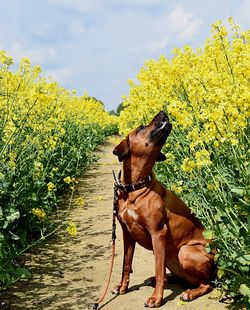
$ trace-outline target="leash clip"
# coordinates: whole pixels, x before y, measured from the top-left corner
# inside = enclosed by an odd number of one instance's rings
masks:
[[[119,180],[117,178],[115,174],[114,170],[112,170],[113,175],[115,182],[114,181],[114,186],[116,189],[120,189],[121,191],[126,193],[127,191],[126,186]]]
[[[127,191],[126,187],[122,182],[118,181],[117,184],[118,187],[121,191],[126,193]]]

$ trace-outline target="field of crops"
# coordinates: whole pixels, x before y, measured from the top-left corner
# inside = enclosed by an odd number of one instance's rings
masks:
[[[87,96],[77,97],[74,93],[70,93],[61,87],[57,83],[48,81],[40,75],[41,70],[39,66],[31,67],[28,59],[23,59],[16,74],[9,70],[13,60],[2,51],[0,55],[0,192],[0,281],[4,286],[22,277],[29,276],[29,271],[17,265],[15,258],[32,244],[37,243],[63,224],[71,235],[75,233],[75,227],[73,223],[67,223],[56,210],[58,199],[64,188],[74,189],[75,177],[84,172],[89,165],[94,160],[93,152],[97,145],[103,142],[104,137],[116,132],[116,118],[108,114],[100,102]],[[51,222],[51,214],[56,221]]]
[[[225,289],[231,297],[238,299],[242,303],[250,301],[250,239],[249,235],[250,229],[250,173],[249,124],[250,108],[249,77],[250,69],[249,65],[250,47],[249,42],[250,32],[241,32],[231,19],[232,30],[230,35],[225,27],[219,21],[212,26],[212,37],[208,39],[203,49],[193,51],[191,47],[186,46],[181,50],[175,50],[173,60],[169,61],[163,56],[157,61],[147,61],[137,76],[139,83],[131,82],[130,94],[124,98],[123,110],[120,116],[119,126],[120,132],[125,134],[140,124],[147,123],[159,110],[164,109],[169,115],[174,127],[165,147],[166,161],[157,165],[156,172],[158,176],[164,184],[182,197],[207,227],[206,236],[215,240],[210,247],[216,247],[218,251],[216,258],[218,266],[218,273],[217,284]]]
[[[137,126],[147,122],[162,108],[168,113],[173,124],[173,129],[164,149],[167,159],[162,163],[157,164],[155,171],[162,182],[185,200],[207,228],[205,237],[212,238],[213,242],[207,250],[217,247],[216,259],[218,267],[216,283],[221,288],[239,304],[250,304],[250,236],[250,216],[249,203],[250,199],[249,128],[250,104],[249,100],[250,48],[250,31],[243,32],[230,19],[231,29],[226,29],[219,20],[212,27],[212,34],[203,47],[194,51],[188,45],[181,49],[175,49],[171,61],[162,56],[157,60],[148,60],[137,75],[138,82],[130,81],[130,93],[124,98],[123,107],[119,117],[108,115],[99,101],[87,95],[80,97],[41,77],[41,67],[31,67],[28,59],[23,59],[17,72],[11,72],[12,58],[0,51],[0,245],[0,283],[6,285],[21,277],[28,276],[28,271],[16,265],[15,258],[32,243],[36,243],[55,230],[55,221],[50,222],[51,214],[55,218],[57,201],[64,188],[75,189],[75,177],[83,173],[93,160],[93,152],[106,136],[115,133],[118,124],[120,134],[124,135]],[[68,232],[74,234],[75,227],[72,223],[66,224]]]

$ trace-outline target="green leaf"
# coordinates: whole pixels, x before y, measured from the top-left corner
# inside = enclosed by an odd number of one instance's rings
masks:
[[[10,215],[6,216],[6,221],[7,219],[8,223],[12,223],[13,222],[17,219],[18,219],[20,215],[19,211],[16,210],[16,211],[13,210]]]
[[[247,255],[243,255],[244,259],[248,261],[249,264],[250,262],[250,254],[245,254]]]
[[[210,230],[205,230],[203,233],[204,238],[209,239],[214,239],[215,238],[215,234],[214,231]]]
[[[250,255],[245,255],[241,257],[236,258],[238,259],[236,260],[241,263],[243,265],[250,265],[250,258],[249,260],[250,256]]]
[[[244,195],[245,193],[245,188],[231,188],[231,190],[232,192],[240,195]]]
[[[249,266],[245,266],[247,265],[243,266],[239,266],[239,268],[242,272],[247,273],[249,273]]]
[[[32,277],[31,273],[28,269],[21,267],[20,267],[16,269],[14,273],[17,278],[28,279],[30,279]]]
[[[32,201],[38,201],[38,198],[36,193],[32,193],[31,198]]]
[[[217,272],[217,275],[220,280],[223,276],[224,274],[225,273],[223,269],[219,268]]]
[[[20,240],[20,237],[10,231],[9,232],[10,234],[12,239],[15,240]]]
[[[239,288],[240,293],[244,296],[246,296],[250,298],[250,288],[245,284],[241,284]]]

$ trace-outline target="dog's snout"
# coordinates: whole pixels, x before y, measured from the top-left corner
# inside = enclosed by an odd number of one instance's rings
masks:
[[[169,118],[167,114],[165,114],[167,113],[163,111],[159,112],[161,113],[162,121],[168,121],[169,123]]]
[[[162,110],[158,113],[163,116],[168,117],[165,111],[163,110]]]
[[[164,124],[169,123],[169,119],[167,118],[163,118],[163,120],[162,118],[159,124],[159,125],[163,125]]]
[[[165,122],[169,122],[169,118],[165,111],[161,110],[155,117],[154,120],[160,122],[158,123]]]
[[[156,123],[157,121],[159,127],[168,125],[169,123],[170,125],[170,121],[168,116],[164,111],[160,111],[160,113],[156,116],[158,116],[156,120]]]
[[[172,126],[169,120],[169,118],[167,114],[162,110],[156,115],[152,122],[153,125],[152,130],[150,134],[150,138],[149,141],[154,142],[154,143],[163,145],[165,143],[166,139],[170,133],[171,131]]]

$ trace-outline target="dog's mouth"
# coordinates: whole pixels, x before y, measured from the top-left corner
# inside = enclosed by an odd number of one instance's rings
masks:
[[[152,122],[153,122],[155,126],[154,128],[151,132],[149,141],[154,143],[157,144],[163,145],[166,141],[166,140],[170,133],[172,128],[172,124],[169,121],[169,119],[167,115],[164,111],[161,111],[160,113],[156,115]]]

